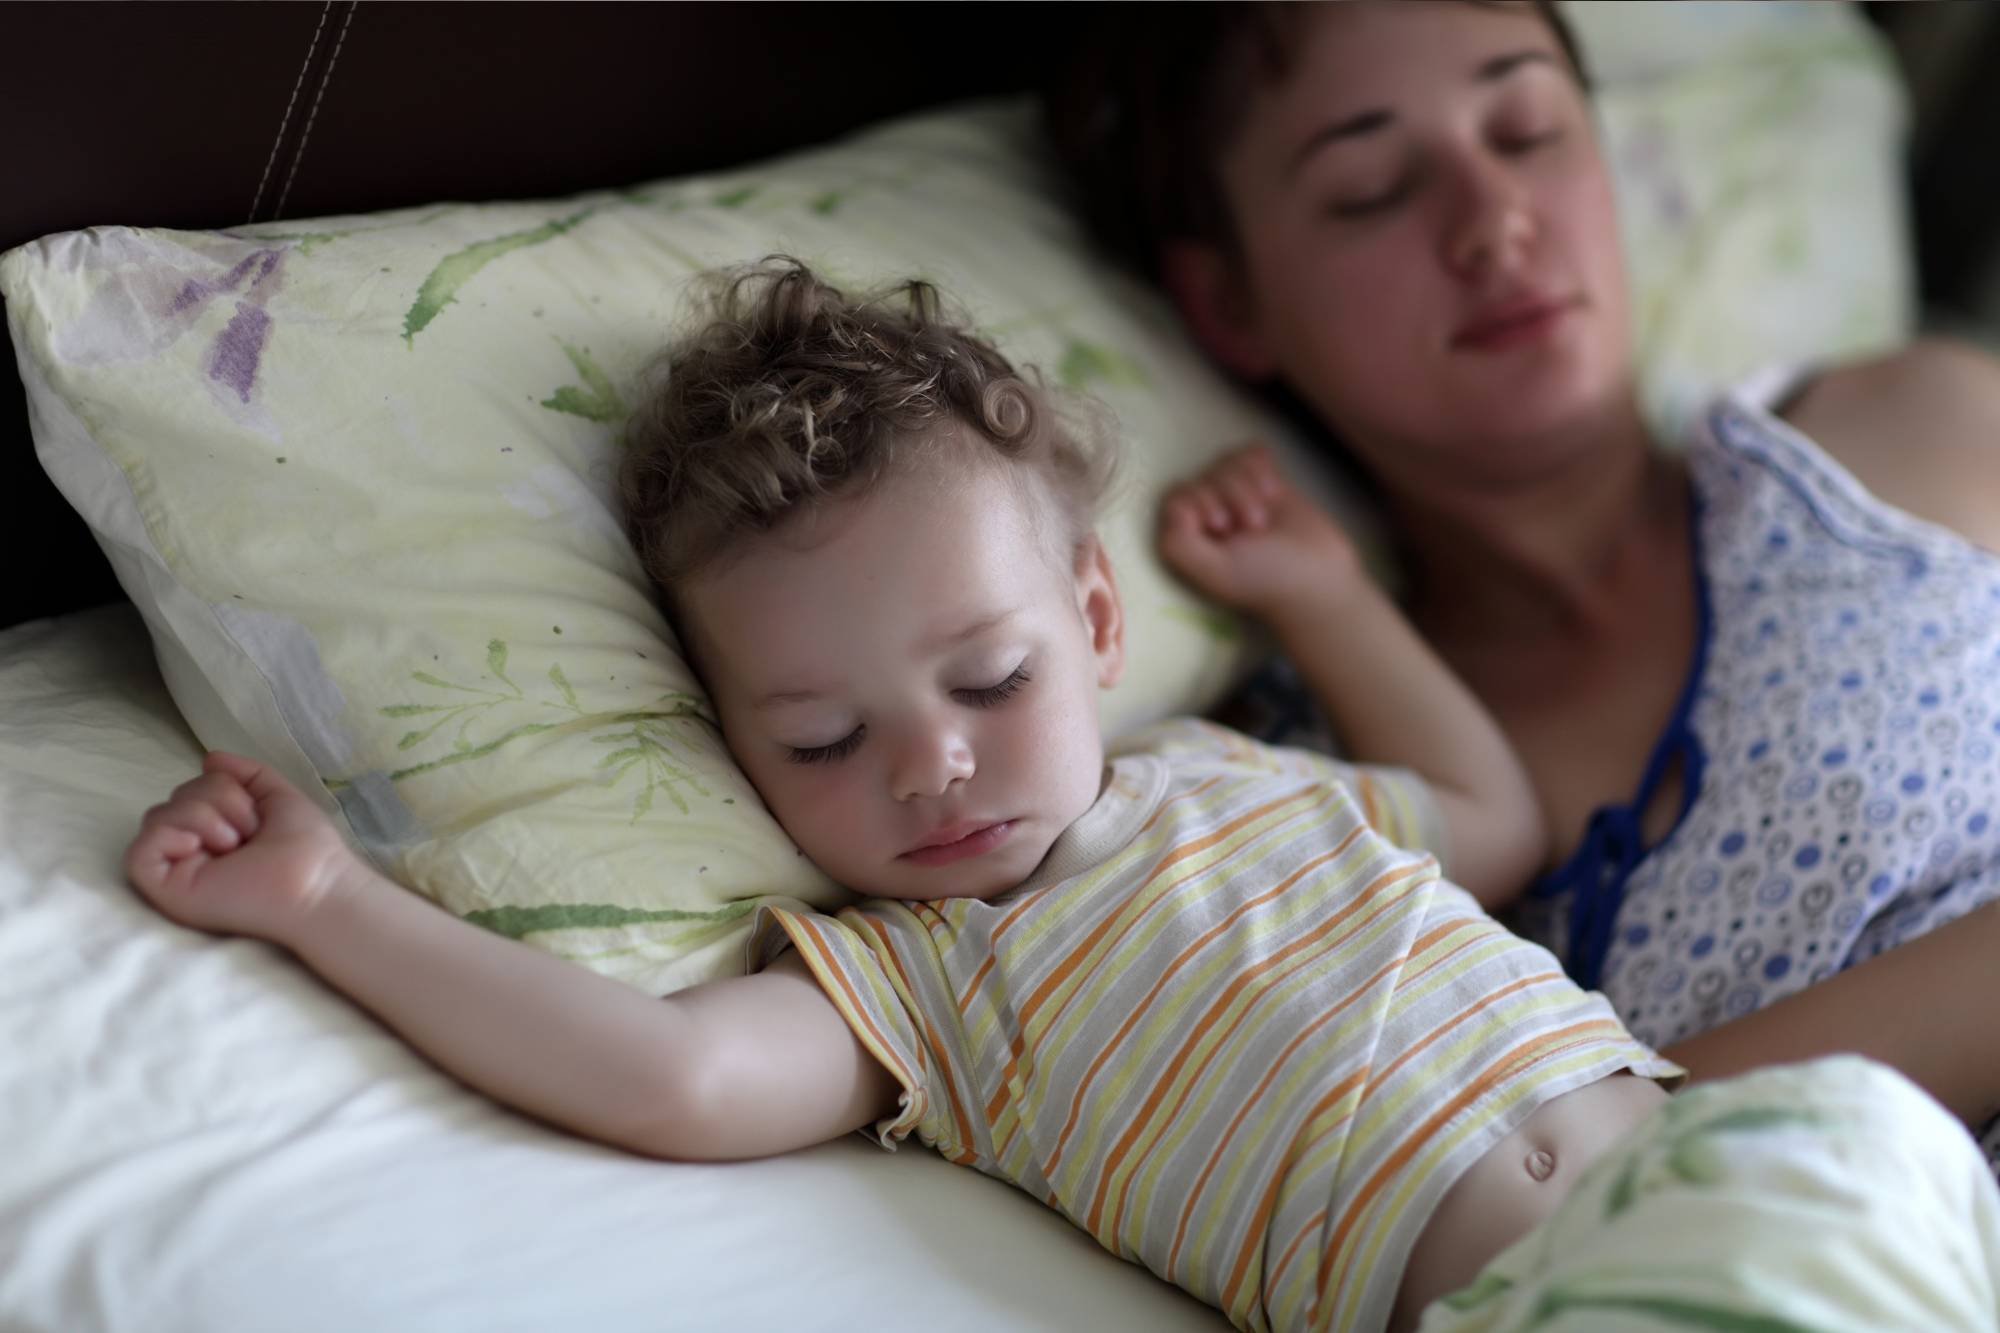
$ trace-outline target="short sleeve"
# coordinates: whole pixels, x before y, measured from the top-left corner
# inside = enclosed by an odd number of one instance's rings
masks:
[[[1434,855],[1441,863],[1449,864],[1447,828],[1434,789],[1409,768],[1345,762],[1304,748],[1270,745],[1201,718],[1179,718],[1161,722],[1134,734],[1116,750],[1120,753],[1143,751],[1183,764],[1215,764],[1246,768],[1338,785],[1350,793],[1367,824],[1395,846]]]
[[[866,1049],[893,1075],[902,1088],[896,1112],[861,1132],[891,1151],[914,1130],[921,1140],[949,1150],[952,1138],[948,1125],[934,1124],[934,1061],[921,1037],[922,1027],[908,992],[897,984],[897,969],[876,953],[883,941],[867,930],[867,914],[848,908],[838,918],[765,905],[756,916],[749,945],[749,963],[754,971],[767,966],[789,947],[797,950],[814,978]]]
[[[1365,822],[1388,841],[1406,849],[1429,853],[1445,865],[1451,864],[1446,823],[1434,789],[1414,771],[1403,767],[1346,763],[1303,749],[1276,750],[1283,762],[1321,780],[1339,783],[1350,791]]]

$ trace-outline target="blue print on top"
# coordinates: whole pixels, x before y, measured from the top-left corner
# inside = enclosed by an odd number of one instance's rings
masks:
[[[1601,808],[1571,859],[1535,887],[1515,926],[1555,950],[1582,983],[1602,989],[1639,1039],[1662,1047],[1754,1010],[2000,896],[2000,669],[2000,558],[1876,499],[1823,451],[1744,395],[1730,395],[1713,409],[1687,454],[1696,502],[1696,576],[1703,629],[1687,687],[1629,803]],[[1666,837],[1644,846],[1636,817],[1678,756],[1686,786],[1680,820]]]

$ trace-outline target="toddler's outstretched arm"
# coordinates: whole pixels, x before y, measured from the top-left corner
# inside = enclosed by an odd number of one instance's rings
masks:
[[[212,932],[252,935],[283,945],[450,1073],[495,1099],[585,1136],[649,1155],[689,1160],[767,1156],[837,1136],[878,1118],[895,1102],[895,1081],[864,1049],[794,955],[762,973],[705,985],[659,999],[459,920],[381,876],[350,850],[323,812],[273,770],[242,757],[212,752],[198,776],[148,812],[126,856],[126,872],[141,893],[171,919]]]
[[[1529,777],[1497,724],[1366,573],[1351,542],[1331,517],[1284,479],[1267,447],[1254,446],[1229,455],[1166,495],[1160,516],[1159,547],[1168,564],[1197,590],[1267,623],[1325,708],[1355,759],[1406,766],[1421,775],[1436,791],[1447,826],[1446,873],[1490,909],[1518,895],[1547,855],[1547,834]]]

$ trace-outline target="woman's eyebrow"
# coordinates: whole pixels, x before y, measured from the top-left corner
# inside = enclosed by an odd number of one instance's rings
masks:
[[[1557,63],[1553,54],[1544,49],[1527,49],[1494,57],[1482,63],[1475,72],[1474,82],[1490,82],[1499,80],[1522,66],[1541,62],[1554,67]]]
[[[1372,109],[1322,127],[1306,139],[1295,152],[1284,174],[1288,177],[1293,175],[1317,152],[1335,142],[1367,135],[1387,127],[1396,119],[1395,113],[1387,109]]]
[[[1358,113],[1322,127],[1306,139],[1294,153],[1284,174],[1288,177],[1295,174],[1319,150],[1333,143],[1368,135],[1388,127],[1396,120],[1396,112],[1387,108],[1375,108]],[[1489,83],[1503,79],[1521,67],[1537,63],[1556,64],[1553,55],[1542,49],[1527,49],[1495,56],[1484,61],[1473,71],[1472,82]]]

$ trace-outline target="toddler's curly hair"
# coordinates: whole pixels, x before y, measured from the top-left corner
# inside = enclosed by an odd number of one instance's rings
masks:
[[[857,495],[918,456],[933,457],[955,444],[1038,472],[1073,545],[1087,537],[1117,462],[1108,430],[1078,430],[1059,418],[1039,380],[1020,374],[994,346],[948,315],[935,285],[911,279],[873,296],[850,298],[795,259],[775,255],[758,264],[711,275],[707,320],[692,335],[666,349],[627,428],[619,485],[626,527],[650,579],[674,611],[677,591],[748,535],[767,532],[808,507]]]

